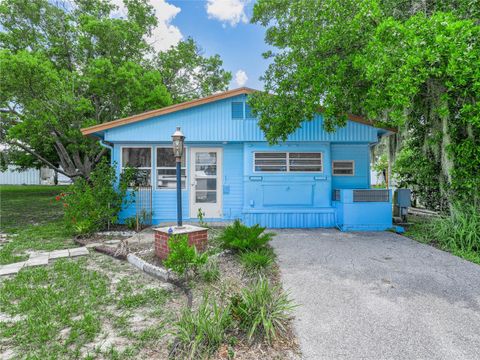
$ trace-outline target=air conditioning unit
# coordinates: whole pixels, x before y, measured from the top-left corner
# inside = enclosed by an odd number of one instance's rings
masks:
[[[401,218],[402,222],[406,222],[408,211],[408,209],[411,205],[411,189],[396,189],[394,193],[393,201],[394,209],[394,217],[398,217]]]

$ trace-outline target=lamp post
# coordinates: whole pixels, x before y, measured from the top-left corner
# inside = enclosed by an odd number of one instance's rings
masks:
[[[184,136],[179,127],[177,127],[175,132],[172,134],[173,150],[174,155],[176,160],[176,171],[177,193],[177,226],[182,228],[182,214],[181,183],[181,164],[183,153],[185,136]]]

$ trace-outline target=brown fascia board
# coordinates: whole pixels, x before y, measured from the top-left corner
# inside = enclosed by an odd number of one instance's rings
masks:
[[[150,111],[124,118],[104,123],[81,129],[82,134],[96,137],[95,133],[136,122],[186,109],[216,101],[244,94],[250,94],[259,90],[243,87],[211,95],[206,97],[185,102]],[[372,121],[370,121],[363,117],[358,115],[349,114],[348,119],[352,121],[371,126],[376,127]],[[395,128],[379,127],[389,131],[398,132]]]
[[[206,97],[185,102],[150,111],[124,118],[104,123],[81,129],[82,135],[87,135],[124,125],[144,120],[150,118],[171,113],[182,110],[216,101],[240,95],[245,94],[249,94],[255,92],[256,90],[245,87],[243,87],[211,95]]]

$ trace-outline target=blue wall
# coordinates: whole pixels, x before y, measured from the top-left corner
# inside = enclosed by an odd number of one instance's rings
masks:
[[[354,160],[354,176],[340,176],[338,175],[332,176],[332,185],[334,189],[342,189],[369,188],[370,184],[370,155],[369,144],[331,144],[331,160]]]
[[[187,171],[187,187],[182,193],[183,219],[190,219],[189,199],[190,167],[188,155],[190,147],[223,147],[223,189],[223,218],[206,220],[230,220],[239,218],[248,224],[259,223],[266,226],[287,228],[306,227],[330,227],[338,225],[339,215],[344,222],[367,222],[363,217],[355,218],[358,211],[368,217],[383,211],[385,206],[332,203],[332,189],[348,189],[369,188],[370,144],[377,141],[379,130],[373,127],[349,121],[346,127],[330,133],[323,130],[323,119],[319,115],[312,122],[307,122],[283,143],[273,146],[268,145],[254,118],[233,119],[231,102],[244,101],[245,96],[238,96],[108,130],[104,133],[105,140],[114,143],[112,161],[117,163],[117,172],[120,172],[122,146],[148,146],[152,148],[153,219],[156,223],[176,220],[176,190],[156,189],[156,155],[155,146],[171,146],[171,134],[178,125],[186,135]],[[323,171],[316,173],[275,173],[255,172],[253,168],[253,154],[257,151],[323,152]],[[355,176],[332,176],[332,160],[355,160]],[[121,212],[121,219],[135,215],[135,204]],[[382,217],[381,224],[386,223]]]
[[[132,140],[146,142],[171,142],[170,137],[176,126],[181,126],[187,140],[191,142],[256,141],[264,141],[264,135],[257,125],[256,119],[232,119],[232,113],[231,102],[244,101],[244,95],[191,108],[111,129],[105,131],[105,140],[112,142],[128,142]],[[323,117],[319,114],[313,121],[305,122],[302,127],[288,137],[288,141],[363,142],[367,143],[377,141],[378,128],[350,121],[344,128],[339,128],[336,132],[330,133],[323,130]]]

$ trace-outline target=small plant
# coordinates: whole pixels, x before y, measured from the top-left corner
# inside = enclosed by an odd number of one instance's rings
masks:
[[[182,358],[195,359],[204,357],[213,354],[224,341],[226,338],[226,333],[231,323],[230,309],[219,306],[215,301],[210,301],[208,297],[204,297],[197,310],[195,311],[188,308],[184,309],[180,318],[176,324],[173,332],[176,337],[176,346],[172,351],[175,358]]]
[[[220,272],[218,262],[215,258],[210,258],[205,264],[204,266],[200,268],[200,276],[205,282],[209,282],[209,283],[217,281],[220,277]]]
[[[236,295],[231,298],[231,307],[232,317],[238,321],[240,328],[244,330],[247,334],[248,340],[251,341],[255,338],[263,338],[269,343],[280,335],[284,335],[286,331],[286,324],[290,317],[290,312],[295,306],[289,298],[287,294],[278,286],[270,286],[269,281],[262,277],[250,287],[243,289],[241,293]]]
[[[263,248],[252,251],[245,252],[240,254],[240,260],[243,265],[248,272],[255,273],[261,272],[272,265],[274,261],[274,255],[271,249],[267,248]]]
[[[197,273],[199,268],[206,263],[209,257],[205,254],[199,254],[195,246],[190,246],[188,243],[188,237],[184,235],[174,235],[168,240],[169,254],[164,263],[165,266],[181,276],[188,276],[190,272]]]
[[[232,225],[227,226],[219,237],[223,247],[237,252],[253,251],[264,247],[272,238],[274,234],[270,233],[264,233],[265,228],[261,227],[257,224],[251,227],[244,225],[237,218]]]
[[[198,222],[201,227],[208,227],[208,225],[204,220],[205,213],[203,212],[201,208],[199,208],[197,214]]]
[[[129,217],[124,220],[124,221],[127,228],[132,230],[136,230],[137,225],[137,221],[135,217]]]

